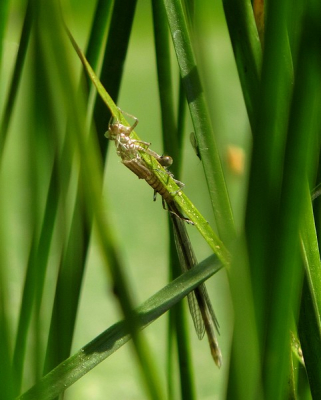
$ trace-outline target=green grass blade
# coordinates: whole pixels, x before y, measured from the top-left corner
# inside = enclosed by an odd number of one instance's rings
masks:
[[[174,163],[171,167],[171,171],[178,179],[181,165],[182,151],[181,141],[182,135],[182,130],[180,136],[175,121],[174,98],[172,80],[172,74],[169,41],[169,33],[165,10],[162,2],[157,0],[152,2],[153,12],[153,22],[157,69],[158,85],[161,113],[163,142],[165,154],[169,154],[173,157]],[[175,334],[176,339],[180,381],[181,398],[188,400],[195,399],[195,387],[193,371],[191,360],[191,349],[189,343],[188,327],[186,321],[186,313],[183,303],[178,303],[170,312],[168,333],[170,347],[172,335]],[[170,280],[179,276],[181,273],[177,251],[174,240],[172,223],[169,224],[170,234]],[[169,398],[173,398],[174,395],[173,390],[174,385],[172,373],[175,367],[173,349],[169,347],[168,358],[168,369],[167,373]],[[178,118],[182,118],[180,112]],[[182,129],[182,123],[180,127]]]
[[[180,79],[179,88],[178,113],[177,122],[177,132],[179,147],[182,148],[184,130],[185,126],[185,119],[187,111],[187,107],[185,93],[184,87],[182,79]]]
[[[0,4],[0,66],[1,68],[2,63],[3,45],[4,41],[4,37],[5,29],[7,24],[9,5],[9,0],[3,0]]]
[[[256,116],[256,104],[260,82],[262,58],[262,51],[259,37],[253,13],[251,1],[245,0],[241,1],[227,0],[223,0],[223,4],[234,54],[235,59],[241,84],[248,115],[252,128],[254,127]]]
[[[229,369],[229,378],[226,399],[241,400],[249,400],[264,399],[261,372],[261,358],[255,314],[253,299],[253,292],[248,258],[245,238],[241,237],[236,241],[233,253],[235,257],[232,261],[229,277],[230,277],[231,293],[235,315],[231,357]]]
[[[54,398],[97,365],[112,354],[130,339],[128,332],[128,325],[124,322],[119,322],[111,327],[100,335],[74,355],[65,361],[52,371],[41,379],[39,383],[21,396],[20,395],[19,400],[30,400],[40,396],[42,400],[49,400]],[[221,264],[216,256],[211,256],[194,268],[181,276],[169,284],[141,305],[135,312],[135,318],[140,327],[144,328],[168,310],[185,296],[192,290],[215,273],[221,268]]]
[[[170,54],[168,28],[164,6],[160,1],[155,0],[152,2],[153,10],[153,19],[154,35],[156,58],[157,67],[158,89],[160,102],[163,140],[165,154],[170,154],[174,161],[174,163],[171,169],[175,176],[179,177],[180,159],[181,161],[181,148],[179,148],[177,136],[177,128],[175,120],[174,105],[174,93],[172,82],[172,74]]]
[[[321,327],[320,323],[321,319],[321,289],[320,285],[321,279],[321,269],[320,256],[311,203],[309,190],[306,190],[306,194],[304,200],[304,207],[303,222],[301,230],[301,242],[303,257],[305,264],[306,275],[303,287],[299,324],[299,334],[307,373],[311,392],[313,399],[317,399],[320,395],[321,381],[321,367],[318,361],[321,350]]]
[[[16,382],[15,387],[18,393],[22,379],[22,370],[25,358],[26,342],[28,335],[31,317],[36,295],[37,295],[37,305],[36,314],[38,314],[41,302],[47,264],[49,255],[50,245],[52,240],[53,230],[58,205],[57,186],[57,173],[56,166],[54,166],[46,203],[46,209],[39,238],[39,242],[33,242],[30,252],[29,260],[23,294],[16,338],[15,349],[13,359],[13,365],[16,376]]]
[[[118,120],[125,123],[125,119],[124,118],[118,109],[116,105],[105,89],[97,76],[81,50],[73,37],[67,27],[66,28],[67,33],[76,52],[80,59],[88,75],[95,86],[100,96],[104,103],[109,109],[112,116]],[[106,131],[107,129],[107,124],[106,125]]]
[[[102,84],[108,91],[113,99],[117,102],[123,71],[125,61],[127,53],[128,45],[132,27],[137,0],[130,0],[122,1],[116,0],[114,6],[109,28],[108,38],[104,55],[100,77]],[[107,146],[107,142],[103,139],[103,134],[106,130],[110,116],[100,98],[97,97],[94,112],[94,120],[96,128],[98,134],[98,138],[102,154],[105,155]]]
[[[47,351],[44,369],[44,373],[48,372],[70,355],[79,301],[84,272],[89,241],[87,233],[89,230],[85,221],[82,203],[82,196],[78,195],[74,209],[74,213],[64,255],[62,259],[58,276],[54,304],[52,312],[50,331],[48,340]],[[64,332],[63,336],[60,332]]]
[[[95,71],[97,67],[102,46],[105,35],[106,27],[108,25],[107,21],[109,21],[112,9],[113,2],[104,0],[98,0],[97,3],[92,25],[90,35],[88,42],[86,53],[86,57],[89,63]],[[88,76],[88,87],[91,81]]]
[[[2,286],[4,282],[2,273],[1,275],[0,292],[0,327],[1,325],[0,334],[0,355],[1,359],[0,368],[0,373],[1,377],[0,384],[0,388],[1,398],[4,400],[10,400],[14,398],[15,388],[15,383],[11,368],[11,358],[9,342],[9,328],[7,312],[5,308],[4,299],[3,293],[4,293]]]
[[[220,237],[224,242],[228,243],[233,239],[235,234],[233,218],[226,186],[214,136],[203,91],[188,29],[188,24],[183,11],[182,5],[180,0],[164,0],[165,7],[172,38],[188,103],[202,160],[213,209]]]
[[[311,202],[310,192],[307,188],[304,198],[304,202],[303,221],[301,231],[301,242],[303,257],[306,269],[307,280],[313,298],[314,308],[317,314],[316,319],[321,322],[321,271],[320,254],[318,245],[318,241]]]
[[[113,2],[104,0],[98,0],[96,6],[90,33],[86,50],[86,58],[91,66],[93,70],[99,70],[99,65],[100,57],[106,34],[107,29],[113,4]],[[91,80],[88,74],[84,72],[84,78],[86,83],[85,87],[86,95],[89,96],[91,85]],[[90,109],[91,113],[94,110]],[[88,119],[89,117],[89,111],[88,113]]]
[[[102,0],[98,0],[92,25],[86,52],[86,57],[93,70],[96,70],[99,65],[99,58],[102,53],[106,31],[109,27],[114,1]],[[104,112],[96,111],[96,128],[101,127],[99,131],[103,132],[106,128],[106,120],[110,117],[110,113]],[[103,138],[103,136],[98,134],[98,141],[100,146],[102,157],[105,158],[107,145]],[[96,107],[98,110],[103,108],[103,103],[100,99],[96,99]],[[90,87],[91,81],[89,75],[85,73],[88,88]],[[91,112],[94,113],[94,104]]]
[[[311,394],[313,399],[318,399],[320,396],[320,391],[321,383],[320,381],[321,367],[319,362],[321,330],[319,320],[316,319],[316,314],[317,312],[315,308],[314,300],[311,295],[311,291],[305,278],[302,291],[302,298],[299,323],[299,336],[302,349],[304,356],[304,360]]]
[[[28,1],[27,7],[20,39],[19,43],[19,47],[17,55],[14,69],[9,89],[9,92],[7,97],[1,122],[0,149],[0,156],[4,148],[7,136],[10,121],[18,90],[28,46],[30,35],[32,23],[32,12],[31,1]],[[0,7],[3,7],[2,3]]]

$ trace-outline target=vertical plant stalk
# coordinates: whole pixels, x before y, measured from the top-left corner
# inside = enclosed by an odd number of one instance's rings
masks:
[[[221,164],[208,111],[204,93],[203,91],[188,29],[188,24],[180,0],[164,0],[165,8],[173,42],[190,111],[200,152],[216,222],[220,237],[222,241],[228,244],[232,241],[235,236],[235,230],[233,217]]]
[[[153,10],[154,34],[159,94],[161,113],[163,140],[165,154],[169,154],[173,157],[174,163],[171,170],[178,179],[179,177],[179,172],[181,165],[181,150],[180,141],[177,135],[177,126],[175,120],[172,80],[172,75],[170,55],[168,26],[163,2],[158,0],[153,0],[152,4]],[[195,398],[195,388],[192,364],[191,361],[191,350],[189,345],[188,328],[186,318],[186,310],[182,301],[169,311],[168,342],[168,358],[167,363],[169,367],[167,377],[169,398],[173,398],[175,392],[173,388],[175,383],[172,373],[176,366],[174,363],[175,357],[173,336],[175,335],[176,341],[179,366],[181,397],[187,400]],[[169,227],[170,233],[170,267],[169,279],[171,281],[180,275],[179,261],[174,240],[172,224],[170,223]]]
[[[262,50],[253,11],[252,5],[250,0],[223,0],[223,4],[227,23],[237,67],[249,120],[254,134],[255,134],[256,108],[257,99],[260,82],[262,59]]]
[[[23,68],[26,55],[28,47],[30,35],[32,24],[32,11],[31,0],[28,1],[20,39],[19,43],[19,47],[12,77],[9,87],[9,92],[6,100],[2,117],[1,121],[0,132],[0,156],[1,158],[4,149],[8,131],[12,113],[14,106],[19,86]]]
[[[5,29],[7,24],[9,5],[10,1],[8,0],[4,0],[0,2],[0,70],[2,66],[2,64],[3,46],[5,33]]]

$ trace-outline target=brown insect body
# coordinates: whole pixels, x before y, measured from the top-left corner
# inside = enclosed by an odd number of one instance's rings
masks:
[[[122,163],[136,175],[140,179],[144,179],[154,190],[154,201],[156,197],[155,194],[158,193],[162,196],[163,204],[167,203],[167,208],[170,213],[174,229],[174,234],[176,246],[182,270],[185,271],[194,267],[198,263],[190,243],[184,222],[193,223],[183,216],[179,208],[174,201],[174,197],[178,192],[170,193],[164,184],[159,178],[157,174],[152,170],[141,156],[141,153],[151,156],[161,165],[165,168],[164,172],[176,182],[180,188],[184,186],[180,181],[175,180],[173,176],[166,168],[171,165],[172,161],[171,157],[165,156],[161,156],[149,149],[150,143],[130,138],[130,134],[139,121],[134,116],[135,122],[132,127],[124,126],[118,122],[110,125],[105,137],[115,141],[117,153],[122,158]],[[188,296],[188,301],[190,310],[198,337],[201,339],[206,331],[210,346],[212,356],[217,366],[220,367],[222,363],[222,355],[215,334],[215,329],[219,331],[219,326],[215,315],[204,283],[193,290]]]

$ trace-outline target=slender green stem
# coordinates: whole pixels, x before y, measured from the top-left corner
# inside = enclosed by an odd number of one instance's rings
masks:
[[[172,38],[188,103],[202,160],[213,209],[220,237],[227,244],[231,242],[235,236],[235,230],[232,212],[226,186],[221,164],[204,94],[201,83],[188,28],[188,23],[180,0],[164,0],[165,7]]]
[[[32,23],[32,1],[30,0],[28,2],[19,44],[19,47],[16,60],[11,82],[1,122],[0,133],[0,157],[1,157],[5,144],[10,123],[11,117],[19,86],[25,59],[28,47]],[[1,8],[6,2],[1,3]]]
[[[254,128],[256,117],[256,111],[255,109],[260,81],[262,58],[262,51],[259,37],[254,17],[251,1],[247,0],[236,1],[234,0],[223,0],[224,9],[234,53],[235,61],[237,66],[248,115],[252,128]]]
[[[321,372],[321,366],[318,360],[318,355],[321,354],[321,323],[321,289],[320,285],[321,281],[321,269],[320,256],[310,196],[310,193],[307,187],[304,199],[304,206],[303,221],[301,231],[301,245],[306,274],[305,280],[303,285],[302,300],[299,322],[299,334],[306,368],[312,396],[317,399],[320,395],[321,381],[320,382]]]

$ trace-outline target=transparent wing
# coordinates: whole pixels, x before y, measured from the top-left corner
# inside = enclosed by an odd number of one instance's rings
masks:
[[[188,295],[188,301],[190,313],[191,314],[196,332],[199,339],[203,338],[205,332],[204,317],[200,309],[198,298],[202,297],[201,304],[208,309],[210,315],[213,321],[215,327],[219,332],[219,325],[213,309],[204,283],[200,285],[200,286]],[[193,250],[183,221],[178,217],[176,211],[175,214],[171,213],[171,218],[173,223],[175,243],[182,271],[184,272],[194,267],[197,263],[196,257]]]
[[[198,303],[195,294],[194,290],[193,292],[189,293],[188,297],[188,303],[190,312],[197,335],[200,340],[204,337],[205,331],[205,327]]]
[[[216,329],[219,334],[220,332],[220,327],[216,316],[213,309],[212,304],[209,297],[205,284],[202,284],[197,288],[201,291],[204,298],[205,302],[213,321],[215,328]]]

